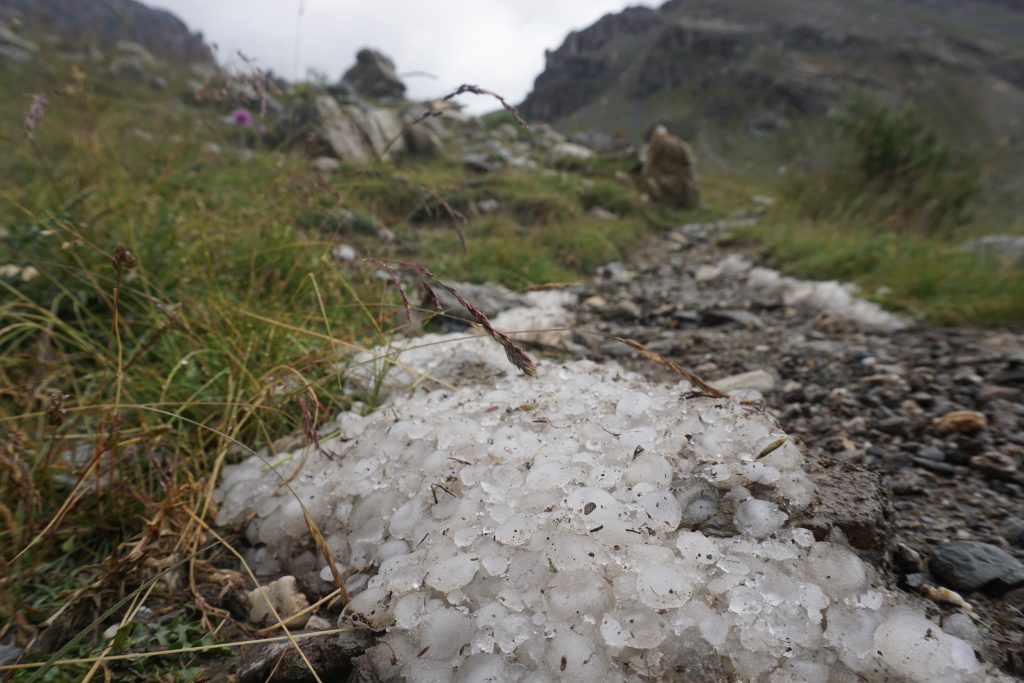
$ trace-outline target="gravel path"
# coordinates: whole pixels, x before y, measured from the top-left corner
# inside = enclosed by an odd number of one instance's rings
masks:
[[[779,417],[785,430],[803,438],[827,487],[835,485],[837,512],[852,543],[886,572],[896,586],[940,598],[934,606],[945,618],[973,608],[978,626],[977,642],[1009,673],[1024,676],[1024,476],[1021,471],[1024,439],[1024,331],[965,327],[943,328],[909,322],[902,328],[868,310],[865,321],[850,320],[848,309],[832,310],[813,296],[793,304],[794,295],[752,286],[765,278],[744,257],[717,244],[734,221],[686,226],[658,238],[626,265],[610,264],[586,285],[579,325],[608,336],[576,334],[577,351],[598,358],[612,357],[649,376],[670,380],[671,371],[639,357],[634,350],[608,338],[618,336],[638,341],[714,384],[761,391],[768,408]],[[943,589],[956,590],[971,607],[955,606],[957,596],[937,593]]]

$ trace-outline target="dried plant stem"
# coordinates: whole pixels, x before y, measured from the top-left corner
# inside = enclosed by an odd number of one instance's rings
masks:
[[[394,261],[417,276],[431,297],[436,301],[436,295],[433,291],[433,287],[439,287],[451,294],[462,307],[466,310],[473,322],[480,326],[488,336],[502,346],[509,362],[529,377],[537,377],[536,363],[523,348],[505,333],[494,328],[487,316],[469,301],[454,287],[445,283],[425,267],[406,261]],[[376,263],[383,263],[379,259]]]
[[[696,386],[705,393],[716,398],[729,398],[728,394],[712,386],[693,373],[680,367],[675,363],[655,352],[649,350],[638,342],[619,337],[611,337],[616,341],[636,350],[650,360],[666,367]]]
[[[503,108],[510,113],[521,127],[528,129],[528,125],[519,113],[516,107],[508,103],[501,95],[472,84],[463,84],[446,95],[429,103],[426,110],[408,123],[392,138],[378,155],[381,160],[398,139],[402,138],[409,129],[427,119],[441,116],[450,106],[449,102],[459,95],[468,93],[472,94],[492,97],[499,101]]]

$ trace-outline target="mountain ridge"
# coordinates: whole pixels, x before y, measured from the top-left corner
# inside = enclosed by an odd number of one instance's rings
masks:
[[[761,156],[774,160],[794,128],[804,133],[840,109],[851,94],[864,93],[891,104],[912,100],[924,110],[930,126],[974,151],[999,146],[998,154],[1024,156],[1024,5],[1021,0],[889,0],[772,0],[671,0],[657,9],[637,7],[606,15],[587,28],[570,33],[557,49],[546,52],[546,65],[520,109],[528,119],[547,122],[566,132],[582,129],[615,130],[639,139],[657,121],[692,140],[706,158],[756,155],[756,148],[773,148]]]
[[[55,34],[64,40],[74,44],[96,44],[107,49],[121,39],[139,43],[157,57],[173,62],[190,63],[212,63],[214,57],[202,34],[190,31],[186,24],[170,11],[151,7],[135,0],[105,0],[101,2],[77,0],[0,0],[0,19],[17,18],[22,24],[37,30]]]

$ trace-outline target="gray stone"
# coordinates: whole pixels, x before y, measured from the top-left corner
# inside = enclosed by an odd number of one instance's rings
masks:
[[[935,549],[929,563],[929,570],[945,585],[957,591],[972,591],[982,589],[997,593],[1002,593],[1024,585],[1024,564],[1004,550],[993,545],[975,541],[954,541],[942,545]]]
[[[588,215],[603,221],[612,221],[619,220],[620,216],[599,206],[594,206],[588,211]]]
[[[765,326],[763,322],[759,317],[754,314],[744,310],[730,310],[712,309],[702,312],[702,320],[705,324],[714,325],[718,325],[730,323],[735,323],[750,329],[761,329]]]
[[[357,257],[357,254],[354,248],[346,244],[340,244],[331,249],[331,253],[332,257],[340,261],[349,262],[355,261]]]
[[[574,132],[570,137],[571,142],[589,149],[601,154],[620,156],[631,156],[636,153],[636,148],[625,136],[612,134],[600,131],[590,131]]]
[[[387,159],[405,150],[405,143],[401,135],[403,126],[396,111],[392,109],[351,105],[339,105],[330,95],[320,95],[313,100],[318,134],[335,156],[342,160],[361,161],[374,160],[378,158]]]
[[[406,148],[412,153],[421,156],[438,156],[442,154],[444,150],[444,143],[440,136],[431,128],[420,123],[407,128],[403,136]]]
[[[494,198],[486,198],[481,200],[477,204],[477,208],[480,213],[485,214],[489,214],[497,212],[501,209],[501,205],[500,201]]]
[[[341,164],[337,158],[322,156],[311,160],[310,165],[314,169],[325,173],[337,170],[340,168]]]
[[[749,390],[755,390],[766,393],[772,390],[777,382],[773,374],[763,369],[759,369],[737,374],[712,381],[713,386],[724,391]]]
[[[0,666],[9,664],[17,660],[21,655],[23,651],[22,648],[16,646],[4,644],[0,644]]]
[[[551,151],[551,156],[557,160],[584,160],[589,159],[594,156],[594,151],[580,145],[568,142],[562,142],[554,146]]]
[[[886,564],[890,555],[893,529],[891,504],[884,490],[879,474],[852,463],[842,463],[811,474],[817,488],[815,504],[793,518],[793,524],[811,530],[819,541],[825,539],[834,527],[841,530],[851,545],[872,562]]]
[[[362,49],[356,55],[357,63],[344,74],[343,79],[352,85],[358,93],[364,96],[374,98],[400,98],[404,97],[406,86],[397,76],[394,62],[379,51],[371,49]]]

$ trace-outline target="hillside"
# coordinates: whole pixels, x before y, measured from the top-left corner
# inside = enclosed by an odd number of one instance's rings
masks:
[[[962,147],[989,156],[1006,184],[1019,175],[1024,142],[1024,4],[1014,1],[950,2],[946,0],[901,0],[893,3],[870,0],[780,0],[771,4],[747,0],[672,0],[658,9],[634,8],[606,16],[584,30],[571,33],[558,49],[547,53],[546,66],[521,108],[528,118],[550,122],[563,131],[597,128],[639,136],[658,120],[692,141],[706,164],[725,168],[742,162],[773,169],[805,149],[815,148],[828,127],[821,123],[853,93],[868,92],[884,102],[914,101],[927,116],[929,124]]]
[[[179,63],[213,62],[213,55],[200,34],[192,33],[180,19],[170,12],[149,7],[134,0],[109,0],[84,2],[80,0],[0,0],[0,20],[14,18],[31,30],[54,34],[63,41],[75,45],[94,44],[107,49],[121,39],[141,44],[157,57]]]

